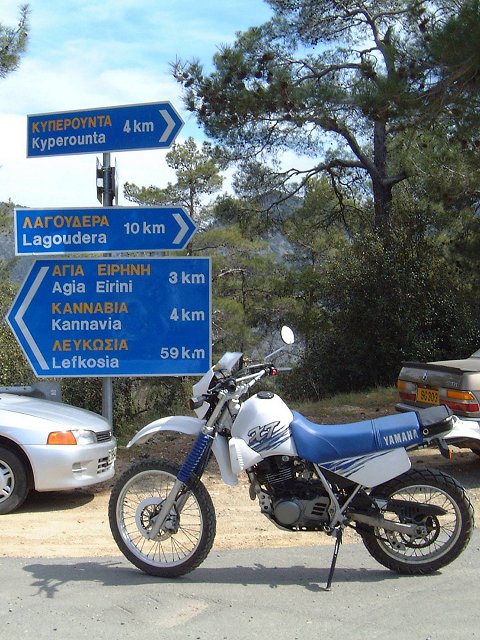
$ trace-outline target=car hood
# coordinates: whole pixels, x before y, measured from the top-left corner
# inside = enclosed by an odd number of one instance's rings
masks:
[[[62,403],[11,394],[0,394],[0,413],[5,412],[11,412],[45,420],[57,424],[62,425],[63,429],[87,429],[95,431],[104,431],[110,429],[108,421],[100,415],[86,410]]]

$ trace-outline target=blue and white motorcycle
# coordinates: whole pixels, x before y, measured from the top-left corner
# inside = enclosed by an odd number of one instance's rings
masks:
[[[109,505],[109,520],[114,539],[126,558],[146,573],[167,578],[178,577],[197,568],[210,552],[216,532],[216,517],[211,497],[200,479],[213,453],[216,458],[223,481],[229,485],[237,485],[239,473],[246,472],[250,483],[250,498],[258,500],[261,512],[281,530],[323,532],[336,538],[327,585],[330,589],[343,531],[350,526],[360,535],[367,550],[379,563],[396,572],[415,575],[433,572],[452,562],[466,547],[474,527],[473,507],[463,488],[450,476],[436,470],[412,470],[407,450],[435,444],[448,456],[448,445],[445,439],[451,431],[454,419],[449,410],[443,406],[348,424],[328,425],[314,423],[289,408],[278,395],[266,390],[251,392],[253,386],[266,376],[275,375],[274,357],[286,347],[281,347],[262,362],[238,368],[242,353],[228,353],[194,386],[191,407],[198,417],[172,416],[154,421],[139,431],[127,446],[143,443],[160,432],[172,431],[196,436],[195,443],[182,466],[163,459],[137,461],[119,477],[113,488]],[[294,342],[292,331],[284,326],[282,336],[287,345]]]

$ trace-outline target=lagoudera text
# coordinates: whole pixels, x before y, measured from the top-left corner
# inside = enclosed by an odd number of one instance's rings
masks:
[[[34,217],[26,216],[23,223],[23,229],[49,229],[78,228],[80,229],[100,227],[110,227],[109,217],[104,214],[90,215],[92,214],[77,215],[55,214],[57,215],[38,216]]]
[[[86,245],[107,244],[107,236],[103,233],[84,233],[79,231],[72,234],[67,233],[42,236],[36,234],[30,241],[24,233],[22,246],[27,247],[41,247],[45,249],[50,249],[54,246],[63,247],[73,245]]]

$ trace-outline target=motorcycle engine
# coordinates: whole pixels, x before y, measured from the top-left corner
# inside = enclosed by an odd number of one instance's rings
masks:
[[[295,530],[321,530],[323,524],[329,523],[329,515],[330,499],[319,480],[306,474],[304,466],[294,459],[286,456],[274,456],[266,459],[255,466],[255,473],[257,480],[266,490],[266,495],[260,496],[260,501],[262,512],[268,515],[280,526]]]

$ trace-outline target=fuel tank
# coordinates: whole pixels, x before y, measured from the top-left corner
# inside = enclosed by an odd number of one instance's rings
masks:
[[[251,450],[258,454],[260,459],[275,455],[297,456],[297,452],[292,438],[290,426],[294,416],[291,411],[281,398],[272,392],[261,391],[243,403],[232,427],[232,436],[245,442]]]

